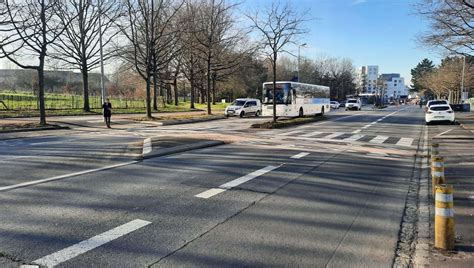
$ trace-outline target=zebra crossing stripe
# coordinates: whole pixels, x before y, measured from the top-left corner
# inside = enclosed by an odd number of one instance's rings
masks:
[[[331,134],[321,138],[328,139],[332,139],[339,136],[344,134],[345,133],[337,132],[332,134]]]
[[[314,131],[316,132],[312,132],[305,134],[299,136],[301,137],[310,137],[318,135],[323,133],[324,132]]]
[[[396,144],[396,145],[405,146],[411,146],[411,145],[413,141],[413,139],[411,138],[401,138]]]
[[[346,141],[355,141],[363,137],[364,137],[364,135],[359,134],[353,135],[343,140]]]
[[[374,143],[381,144],[385,141],[390,137],[384,136],[377,136],[369,142]]]
[[[301,130],[294,130],[296,131],[292,131],[280,134],[280,135],[285,136],[289,136],[294,134],[304,132]]]

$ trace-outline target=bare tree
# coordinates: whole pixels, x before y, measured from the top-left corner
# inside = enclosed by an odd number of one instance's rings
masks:
[[[0,12],[1,17],[0,22],[1,27],[0,31],[1,35],[0,46],[0,58],[6,58],[21,68],[36,70],[38,74],[38,94],[40,117],[40,125],[46,125],[46,118],[44,94],[45,75],[44,77],[45,60],[48,55],[47,50],[64,32],[70,22],[60,20],[59,16],[64,8],[62,1],[50,0],[35,0],[13,1],[5,0]]]
[[[53,58],[66,64],[70,68],[81,70],[83,83],[84,111],[90,111],[89,98],[89,71],[96,69],[101,62],[100,53],[101,43],[100,39],[102,30],[102,47],[107,48],[113,39],[119,32],[115,24],[116,20],[121,16],[121,5],[119,0],[67,0],[65,3],[65,8],[61,10],[60,17],[63,23],[71,21],[63,35],[59,36],[58,40],[53,45],[55,51],[51,54]],[[104,51],[103,60],[107,62],[114,54],[114,50],[110,49]],[[99,28],[99,21],[100,19],[102,28]]]
[[[225,47],[229,44],[238,42],[237,38],[238,34],[233,31],[235,26],[232,16],[232,11],[236,6],[235,4],[231,5],[227,4],[225,0],[202,0],[197,4],[190,7],[194,9],[195,19],[194,37],[198,45],[193,47],[201,53],[196,54],[201,57],[206,63],[206,86],[207,108],[207,113],[211,115],[211,92],[213,75],[217,70],[217,57],[219,53],[219,49]]]
[[[440,47],[446,50],[451,54],[471,55],[474,51],[474,9],[472,1],[466,0],[423,0],[418,7],[418,13],[422,16],[427,18],[431,23],[429,32],[425,33],[420,39],[421,43],[427,46],[434,47]]]
[[[175,5],[173,0],[126,0],[126,7],[128,24],[121,27],[123,33],[130,43],[130,46],[121,53],[124,59],[134,64],[136,70],[146,82],[146,113],[147,117],[151,118],[151,89],[152,77],[158,73],[156,66],[158,66],[156,55],[158,40],[168,33],[165,31],[181,5]]]
[[[257,11],[246,15],[252,22],[252,28],[260,34],[261,38],[260,44],[265,51],[271,62],[273,73],[273,87],[272,91],[273,99],[273,120],[275,123],[277,119],[276,114],[276,70],[278,57],[279,53],[287,51],[285,49],[288,45],[295,44],[296,38],[307,32],[302,28],[303,24],[307,19],[305,14],[299,14],[293,7],[288,4],[282,5],[279,3],[273,3],[262,15]]]

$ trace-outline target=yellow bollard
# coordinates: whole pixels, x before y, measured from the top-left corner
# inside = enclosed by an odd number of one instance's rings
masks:
[[[435,193],[435,189],[436,185],[445,183],[444,168],[444,158],[439,156],[437,156],[432,158],[431,169],[432,180],[432,184],[433,194]]]
[[[443,184],[436,186],[435,207],[435,247],[439,249],[448,250],[453,250],[455,242],[454,217],[453,200],[453,187],[450,185]]]

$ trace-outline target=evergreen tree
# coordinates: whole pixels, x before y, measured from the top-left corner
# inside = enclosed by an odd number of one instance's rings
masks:
[[[421,85],[420,79],[422,78],[424,74],[429,73],[433,71],[435,67],[432,61],[426,58],[419,62],[415,68],[411,69],[411,73],[412,77],[411,81],[413,85],[412,87],[413,91],[418,92],[419,92],[423,89]]]

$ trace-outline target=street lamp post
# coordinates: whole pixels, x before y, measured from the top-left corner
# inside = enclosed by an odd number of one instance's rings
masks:
[[[98,16],[99,32],[99,36],[100,56],[101,74],[100,78],[101,88],[101,95],[102,103],[106,102],[105,101],[105,89],[104,72],[103,53],[102,34],[102,25],[101,21],[102,13],[102,7],[101,9],[102,4],[102,0],[99,0],[98,6],[99,18]]]
[[[298,82],[300,82],[300,53],[301,47],[306,47],[307,43],[304,43],[298,46],[298,60],[297,58],[298,62],[297,67],[298,68],[297,72],[298,78]]]

